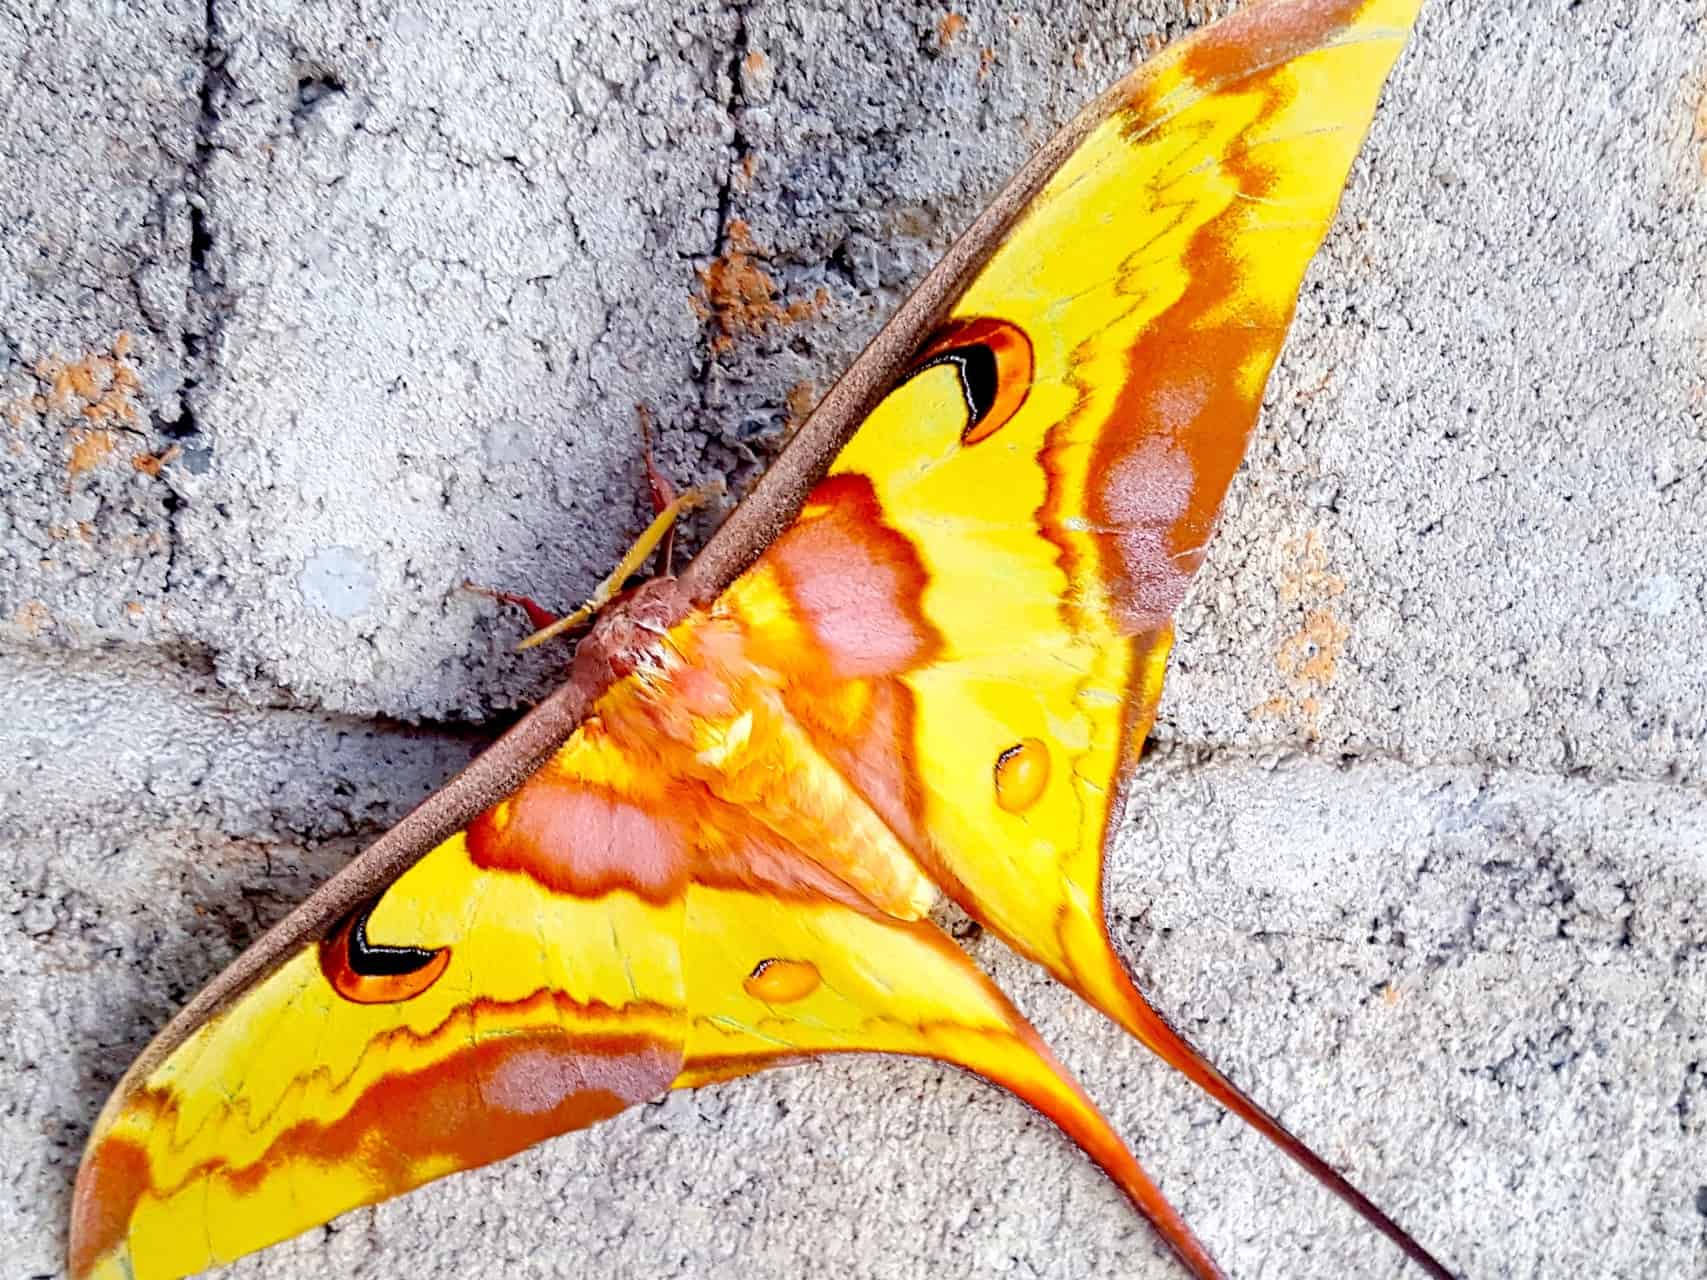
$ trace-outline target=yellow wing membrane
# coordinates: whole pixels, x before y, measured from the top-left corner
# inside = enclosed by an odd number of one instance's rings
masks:
[[[1169,620],[1202,556],[1224,493],[1240,460],[1309,261],[1327,229],[1384,77],[1415,16],[1417,0],[1259,7],[1211,30],[1223,38],[1182,47],[1075,150],[965,291],[945,327],[986,370],[988,400],[1020,401],[994,430],[964,371],[932,360],[884,401],[835,461],[824,490],[865,483],[872,519],[911,548],[921,588],[908,622],[929,644],[893,670],[912,711],[909,738],[925,853],[985,921],[1119,1019],[1133,997],[1103,935],[1100,865],[1122,778],[1150,724],[1170,638]],[[1001,802],[1005,755],[1027,743],[1043,785],[1022,804]],[[734,610],[774,586],[770,563],[791,553],[786,541],[729,593]],[[972,322],[1015,335],[1002,346],[980,341]]]
[[[1272,1138],[1439,1277],[1445,1269],[1180,1039],[1138,992],[1106,934],[1102,863],[1161,689],[1173,613],[1203,555],[1296,299],[1419,0],[1270,0],[1175,46],[1127,80],[965,280],[946,316],[838,454],[799,471],[822,478],[753,564],[713,600],[656,581],[606,610],[577,656],[575,713],[519,767],[417,842],[354,891],[324,890],[300,927],[263,941],[214,989],[132,1068],[94,1127],[73,1198],[70,1275],[165,1280],[202,1270],[461,1168],[481,1165],[659,1094],[818,1055],[863,1050],[928,1056],[982,1073],[1049,1115],[1116,1182],[1197,1277],[1221,1272],[1039,1036],[926,914],[945,894]]]
[[[546,1137],[595,1122],[665,1089],[681,1068],[687,1027],[681,953],[683,882],[626,884],[580,895],[549,887],[516,857],[508,868],[471,847],[472,830],[437,847],[324,940],[310,944],[184,1041],[144,1078],[122,1084],[96,1126],[75,1191],[70,1256],[71,1274],[147,1279],[186,1276],[451,1172],[506,1157]],[[515,798],[545,786],[561,790],[568,761],[550,767]],[[598,860],[597,830],[583,823],[589,863]]]

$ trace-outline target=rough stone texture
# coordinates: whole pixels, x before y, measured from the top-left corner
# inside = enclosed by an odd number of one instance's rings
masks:
[[[172,489],[145,467],[168,443],[180,406],[189,283],[193,187],[187,180],[197,149],[197,94],[202,78],[200,14],[188,3],[145,14],[123,4],[42,2],[0,7],[0,98],[5,140],[0,150],[0,450],[0,618],[10,645],[160,638],[172,552]]]
[[[76,1151],[114,1078],[176,1004],[550,683],[554,659],[508,657],[518,624],[457,587],[466,576],[567,602],[591,587],[645,518],[632,406],[652,404],[670,472],[739,486],[1030,146],[1147,46],[1214,15],[1188,0],[986,6],[853,5],[256,3],[158,6],[0,2],[0,599],[0,819],[1,1227],[14,1275],[56,1275]],[[1116,935],[1163,1006],[1217,1061],[1468,1276],[1691,1275],[1706,1270],[1707,807],[1707,494],[1707,8],[1698,0],[1576,5],[1430,0],[1304,296],[1255,446],[1182,626],[1162,722],[1108,881]],[[843,1062],[681,1096],[378,1208],[237,1265],[233,1274],[848,1276],[1177,1274],[1111,1189],[1042,1120],[966,1076],[919,1063]],[[1235,1275],[1399,1275],[1396,1256],[1334,1202],[1046,981],[984,939],[973,948],[1039,1023]],[[760,274],[776,288],[766,306],[734,305]]]

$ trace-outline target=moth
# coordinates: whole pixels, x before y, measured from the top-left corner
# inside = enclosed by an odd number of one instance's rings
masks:
[[[560,689],[239,957],[170,1022],[125,1074],[94,1127],[73,1192],[70,1275],[162,1280],[195,1272],[657,1096],[827,1054],[858,1051],[920,1055],[960,1066],[1012,1091],[1053,1120],[1121,1189],[1196,1277],[1223,1273],[1090,1100],[1004,995],[928,916],[943,895],[1097,1008],[1289,1154],[1437,1278],[1448,1270],[1180,1037],[1141,994],[1108,937],[1101,897],[1103,859],[1159,698],[1176,608],[1201,560],[1315,252],[1420,0],[1265,0],[1173,45],[1095,100],[1019,172],[896,313],[690,564],[619,595],[597,614]]]

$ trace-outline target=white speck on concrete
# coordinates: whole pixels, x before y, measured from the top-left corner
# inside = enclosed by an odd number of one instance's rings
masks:
[[[308,559],[300,576],[301,591],[309,603],[339,619],[351,619],[367,611],[371,606],[378,580],[367,559],[355,550],[342,546],[333,546],[317,552]]]

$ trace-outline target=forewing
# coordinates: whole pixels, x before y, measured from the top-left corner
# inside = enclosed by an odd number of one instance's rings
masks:
[[[684,881],[679,868],[636,869],[626,843],[637,825],[619,809],[609,776],[622,768],[577,737],[518,792],[415,863],[373,903],[358,909],[323,940],[311,941],[202,1024],[143,1075],[123,1081],[95,1126],[74,1193],[70,1262],[72,1274],[157,1280],[202,1270],[454,1171],[503,1158],[551,1135],[585,1126],[665,1090],[680,1070],[687,1026],[680,950]],[[538,834],[577,804],[556,860],[541,861]]]

